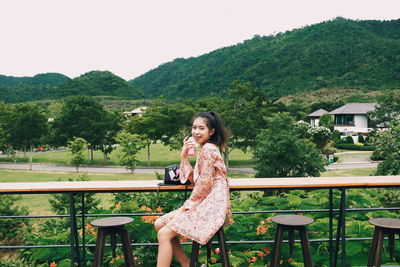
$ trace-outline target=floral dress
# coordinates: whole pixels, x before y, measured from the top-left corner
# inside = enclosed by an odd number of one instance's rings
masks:
[[[187,159],[182,161],[180,167],[180,178],[183,183],[188,179],[194,182],[194,187],[190,197],[181,208],[166,214],[159,218],[163,224],[172,230],[183,236],[191,239],[201,244],[206,244],[219,229],[222,226],[230,225],[229,217],[231,216],[230,205],[229,179],[226,175],[226,168],[218,147],[210,143],[206,143],[199,151],[195,168],[194,170]]]

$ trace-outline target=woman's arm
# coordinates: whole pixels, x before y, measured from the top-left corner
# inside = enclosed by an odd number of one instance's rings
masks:
[[[181,160],[180,167],[180,174],[179,178],[182,184],[186,183],[187,179],[188,180],[193,184],[194,184],[193,177],[193,168],[190,163],[187,157]]]
[[[214,166],[216,159],[217,155],[215,150],[212,145],[205,144],[199,154],[198,157],[198,166],[199,176],[196,181],[196,183],[191,195],[188,199],[183,206],[183,210],[188,210],[192,208],[195,203],[200,201],[204,199],[208,195],[212,188],[214,183],[215,170]]]

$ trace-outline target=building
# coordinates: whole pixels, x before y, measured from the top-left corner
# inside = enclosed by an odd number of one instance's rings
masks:
[[[309,116],[307,116],[310,120],[310,125],[314,127],[320,126],[319,125],[319,118],[323,115],[328,113],[329,112],[323,109],[319,109],[319,110],[313,112],[307,115]]]
[[[366,135],[372,130],[369,115],[368,117],[368,112],[374,111],[377,105],[376,103],[349,103],[332,111],[327,114],[334,115],[334,129],[342,133],[346,133],[348,135],[353,134],[362,134]]]
[[[122,113],[126,116],[140,116],[146,112],[147,108],[146,106],[143,106],[139,107],[131,111],[124,112]]]

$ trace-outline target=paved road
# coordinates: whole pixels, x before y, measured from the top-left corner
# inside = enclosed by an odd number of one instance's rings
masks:
[[[5,169],[28,170],[39,171],[69,172],[76,172],[75,167],[67,166],[63,165],[41,164],[32,164],[32,167],[28,164],[0,163],[0,169]],[[130,173],[130,171],[123,167],[83,167],[85,166],[79,168],[79,172],[98,173]],[[134,173],[141,174],[154,174],[156,171],[160,173],[164,173],[164,168],[138,168],[134,170]],[[239,167],[230,168],[229,172],[240,173],[255,173],[255,170],[251,168]]]
[[[371,152],[365,151],[357,151],[355,152],[348,152],[336,153],[339,157],[339,162],[330,165],[325,168],[329,170],[348,169],[373,168],[376,168],[378,163],[370,161]],[[62,165],[44,164],[32,164],[32,166],[26,164],[0,163],[0,169],[8,169],[27,170],[42,171],[67,172],[77,172],[74,167]],[[80,172],[97,173],[130,173],[130,171],[123,167],[83,167],[78,168]],[[165,170],[162,168],[136,168],[133,173],[142,174],[154,174],[154,172],[158,172],[162,174]],[[253,174],[257,172],[253,168],[245,167],[234,167],[229,169],[229,172],[236,173],[246,173]]]

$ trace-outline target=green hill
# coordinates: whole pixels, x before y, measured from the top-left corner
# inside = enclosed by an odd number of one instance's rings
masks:
[[[93,71],[82,75],[74,79],[71,79],[64,75],[56,73],[52,73],[40,74],[33,77],[22,77],[0,76],[0,100],[10,103],[44,100],[45,99],[58,99],[72,95],[108,96],[115,96],[124,99],[139,99],[143,98],[143,94],[121,78],[107,71]]]
[[[222,95],[234,80],[249,81],[255,86],[262,88],[271,97],[280,97],[297,93],[318,90],[324,88],[361,89],[376,90],[400,88],[400,20],[384,21],[355,21],[342,18],[332,20],[271,36],[256,36],[239,44],[219,49],[201,56],[184,59],[180,58],[160,66],[128,82],[145,93],[146,96],[153,97],[163,95],[169,98],[175,98],[198,97],[206,95]]]

